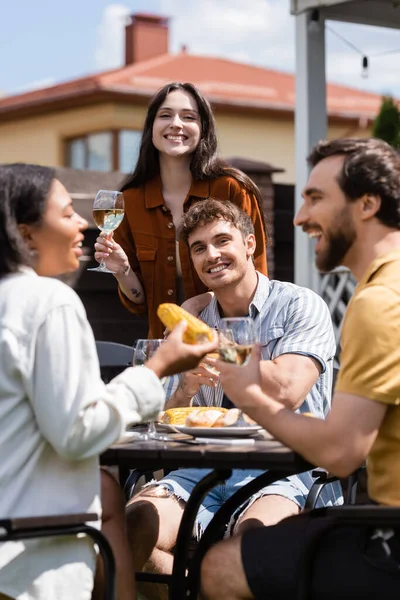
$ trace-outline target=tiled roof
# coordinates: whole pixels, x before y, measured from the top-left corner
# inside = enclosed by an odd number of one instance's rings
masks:
[[[0,98],[0,116],[32,110],[36,112],[55,110],[64,102],[74,100],[75,105],[86,98],[86,102],[110,98],[126,99],[134,97],[146,100],[168,81],[189,81],[195,84],[208,98],[213,104],[227,106],[288,112],[293,112],[295,105],[295,78],[292,74],[212,57],[196,56],[183,52],[175,55],[167,54],[145,61],[110,71],[14,96]],[[379,109],[381,99],[379,95],[328,83],[327,93],[328,115],[345,119],[374,118]]]

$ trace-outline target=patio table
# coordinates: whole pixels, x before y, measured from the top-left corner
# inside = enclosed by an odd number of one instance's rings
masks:
[[[288,476],[310,470],[314,467],[299,455],[276,440],[255,440],[253,445],[188,444],[176,441],[135,441],[113,446],[101,455],[101,464],[111,466],[118,466],[122,474],[130,469],[150,470],[188,468],[200,468],[213,469],[195,487],[186,505],[178,533],[174,556],[172,575],[138,574],[136,579],[169,584],[169,600],[197,599],[200,563],[207,549],[216,541],[222,538],[225,526],[234,511],[253,494],[263,487]],[[267,471],[238,490],[217,512],[203,534],[188,566],[188,552],[197,511],[205,495],[215,486],[229,478],[233,469],[261,469]]]

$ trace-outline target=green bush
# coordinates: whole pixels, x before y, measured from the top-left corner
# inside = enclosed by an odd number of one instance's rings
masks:
[[[373,137],[381,139],[385,141],[395,148],[400,148],[400,111],[397,102],[391,97],[383,97],[380,111],[374,122],[372,133]]]

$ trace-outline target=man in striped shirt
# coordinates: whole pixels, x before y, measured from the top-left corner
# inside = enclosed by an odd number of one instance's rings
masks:
[[[322,298],[310,290],[293,284],[270,280],[255,270],[253,259],[255,240],[252,219],[232,203],[209,199],[191,206],[183,218],[182,235],[189,247],[194,267],[200,278],[214,293],[214,297],[199,316],[212,327],[218,328],[222,317],[251,316],[262,347],[261,373],[264,392],[293,410],[312,413],[319,418],[324,418],[330,408],[335,340],[329,311]],[[172,552],[185,503],[196,483],[209,471],[204,469],[179,469],[157,482],[153,482],[132,500],[128,510],[128,520],[134,541],[135,567],[138,571],[149,561],[152,568],[161,573],[172,572]],[[303,473],[272,484],[254,495],[237,513],[229,528],[232,533],[241,532],[254,525],[271,525],[288,516],[298,513],[303,507],[313,480],[311,473]],[[215,389],[209,385],[214,376],[204,365],[196,370],[171,379],[167,383],[167,408],[194,405],[225,405],[229,402],[219,384]],[[239,488],[262,472],[258,470],[237,470],[226,483],[218,486],[204,499],[197,518],[195,534],[199,537],[218,508]],[[336,483],[325,486],[319,501],[320,507],[342,502],[340,485]],[[155,507],[159,515],[159,522],[145,516],[154,514]],[[157,541],[153,550],[145,541],[152,538]],[[142,542],[149,552],[145,557]]]

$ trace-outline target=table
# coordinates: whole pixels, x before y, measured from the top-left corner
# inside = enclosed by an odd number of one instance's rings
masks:
[[[198,592],[200,565],[205,553],[212,544],[222,537],[225,524],[236,509],[253,494],[267,485],[288,476],[310,470],[314,467],[296,453],[275,440],[256,440],[253,445],[188,444],[175,441],[162,442],[158,441],[136,441],[111,447],[101,457],[101,464],[118,466],[122,470],[138,468],[142,470],[150,470],[188,468],[202,468],[213,469],[195,487],[185,507],[177,538],[172,575],[151,575],[152,582],[168,583],[170,600],[196,599]],[[220,508],[203,534],[196,549],[189,566],[187,566],[189,545],[197,512],[204,497],[212,488],[230,477],[232,469],[262,469],[267,471],[240,489]]]

